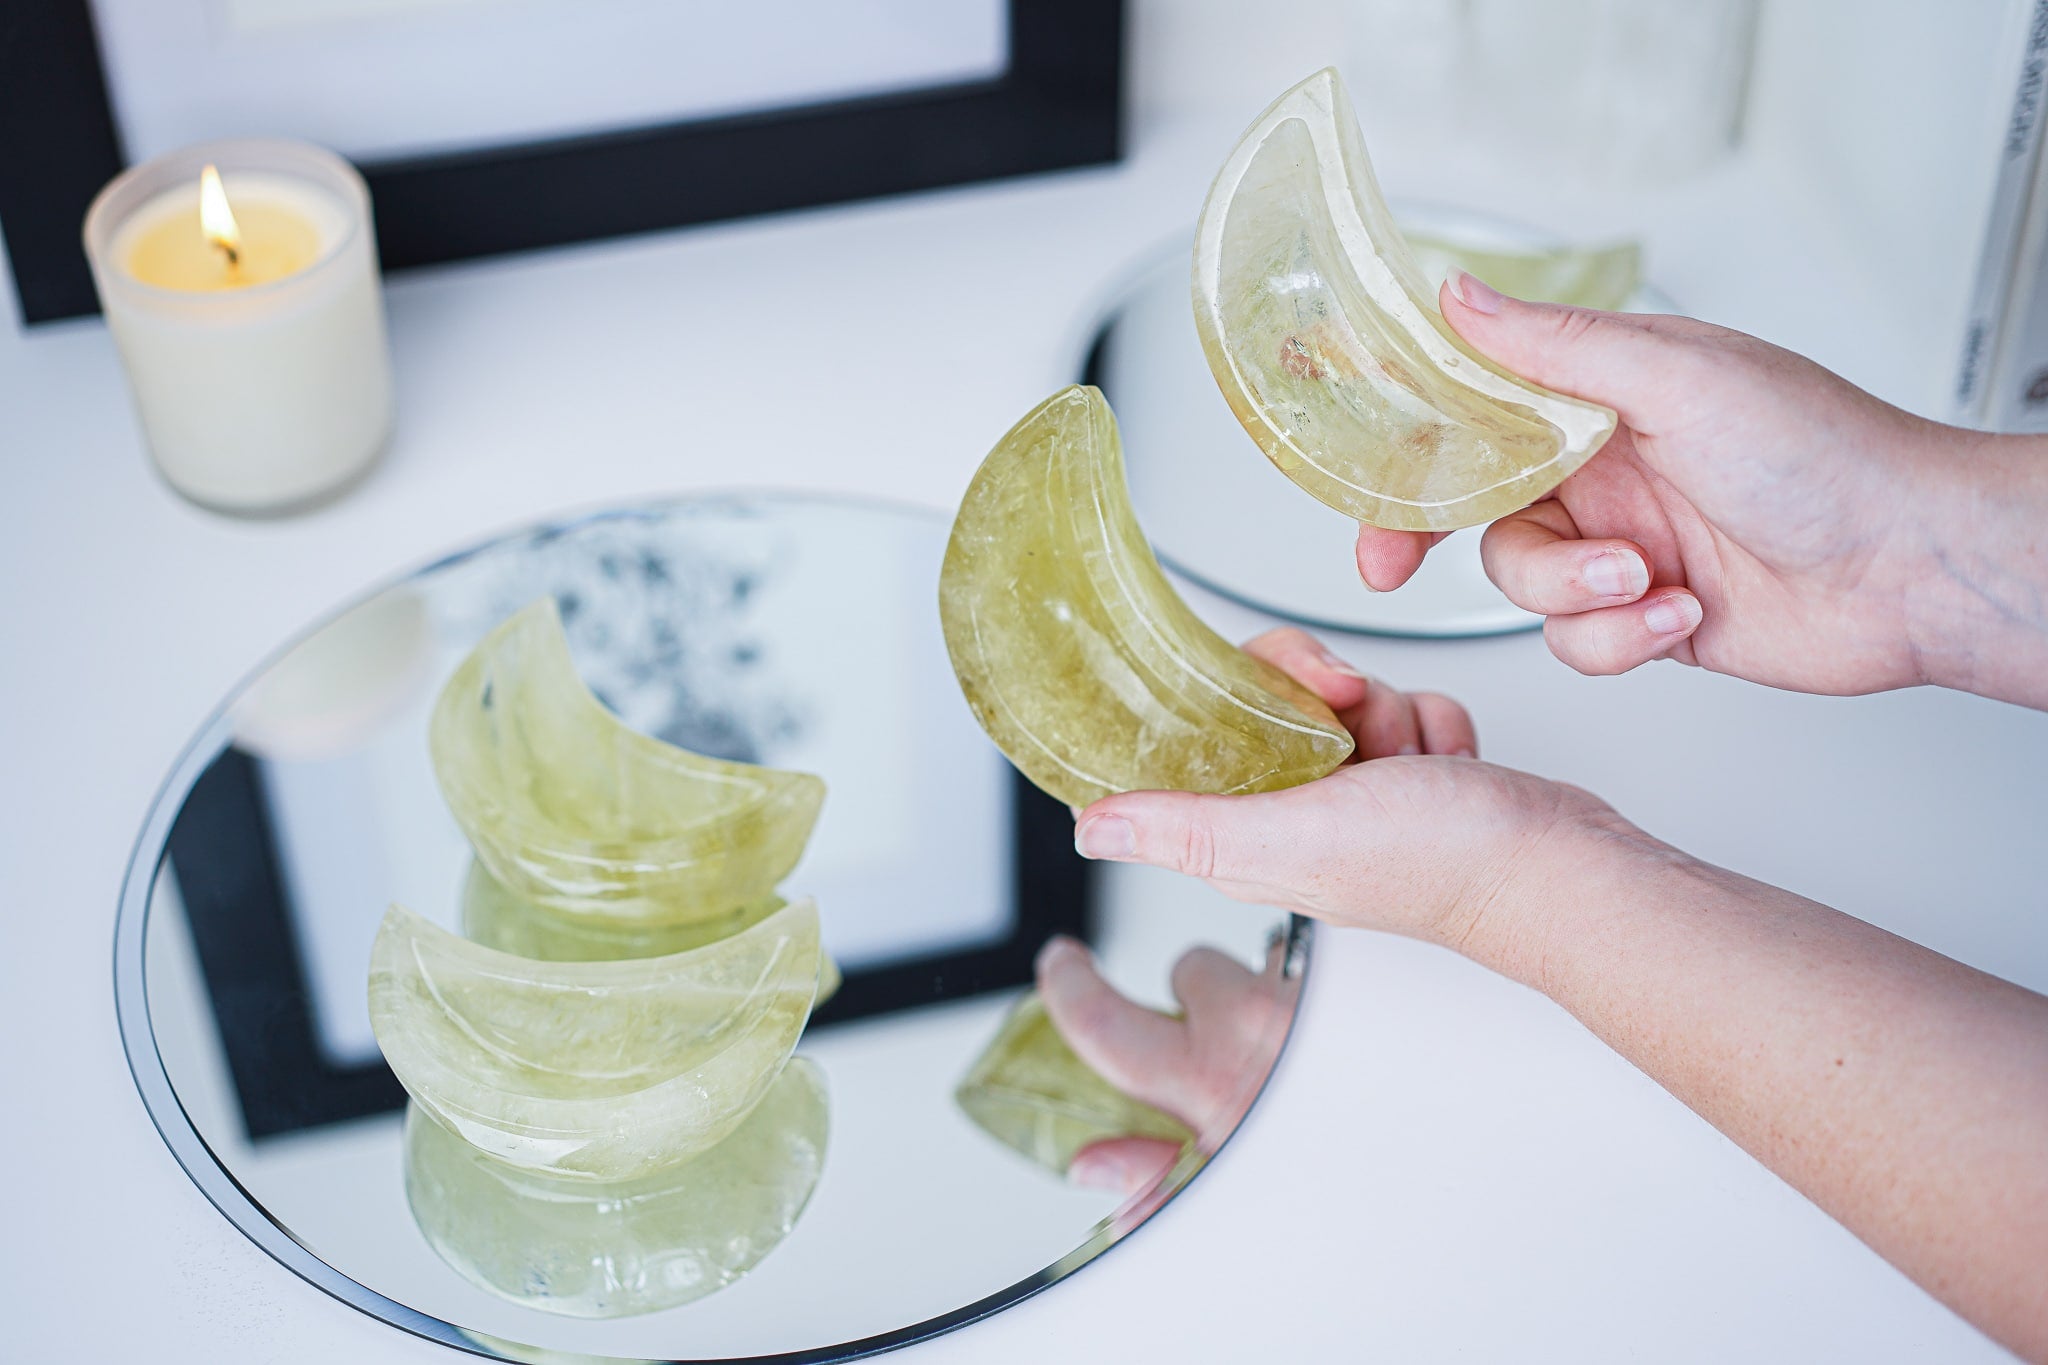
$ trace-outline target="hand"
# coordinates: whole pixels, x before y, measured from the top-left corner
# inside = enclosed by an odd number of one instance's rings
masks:
[[[1617,409],[1621,423],[1608,445],[1548,497],[1491,525],[1481,543],[1486,572],[1514,603],[1546,616],[1545,637],[1556,657],[1584,673],[1612,675],[1663,657],[1802,692],[1852,694],[1929,681],[1914,641],[1911,600],[1918,585],[1935,578],[1942,535],[1960,545],[1972,531],[1927,523],[1971,445],[1989,438],[1940,426],[1891,407],[1802,357],[1742,334],[1687,318],[1609,313],[1516,301],[1464,275],[1446,283],[1439,297],[1446,320],[1473,346],[1519,376]],[[1367,585],[1384,591],[1407,581],[1438,536],[1361,527],[1356,560]]]
[[[1604,835],[1630,830],[1609,808],[1581,790],[1477,761],[1471,720],[1453,700],[1431,694],[1406,694],[1361,676],[1301,631],[1283,628],[1254,639],[1245,650],[1290,674],[1324,698],[1358,740],[1357,760],[1316,781],[1275,793],[1237,796],[1135,791],[1106,798],[1080,812],[1075,845],[1086,856],[1152,864],[1203,878],[1233,898],[1288,909],[1334,924],[1370,927],[1455,946],[1503,970],[1518,970],[1502,956],[1541,917],[1495,913],[1503,903],[1563,882],[1581,833]]]
[[[1039,952],[1036,984],[1054,1026],[1080,1059],[1125,1094],[1180,1119],[1207,1151],[1240,1120],[1277,1057],[1299,990],[1299,978],[1284,975],[1285,943],[1272,945],[1264,971],[1256,973],[1212,947],[1194,947],[1176,962],[1170,980],[1183,1014],[1178,1018],[1138,1005],[1117,992],[1101,975],[1086,947],[1071,938],[1055,937]],[[1157,1138],[1119,1137],[1092,1142],[1076,1154],[1066,1173],[1074,1183],[1133,1196],[1150,1188],[1180,1159],[1180,1144]]]

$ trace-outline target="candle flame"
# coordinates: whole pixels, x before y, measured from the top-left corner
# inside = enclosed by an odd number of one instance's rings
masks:
[[[242,246],[241,234],[231,209],[217,168],[210,163],[202,169],[200,191],[200,214],[202,230],[208,241],[224,253],[230,267],[238,265]]]

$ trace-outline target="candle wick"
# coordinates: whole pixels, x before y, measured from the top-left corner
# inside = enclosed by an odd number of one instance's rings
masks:
[[[231,270],[239,268],[240,251],[236,246],[225,242],[217,243],[226,256],[228,266]]]

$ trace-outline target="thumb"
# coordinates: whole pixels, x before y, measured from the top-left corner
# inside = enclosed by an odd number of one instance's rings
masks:
[[[1696,347],[1648,316],[1525,301],[1503,294],[1466,272],[1448,278],[1438,294],[1441,312],[1458,336],[1511,373],[1560,393],[1613,407],[1633,430],[1654,430],[1659,414],[1671,411],[1696,390],[1700,367]]]
[[[1305,787],[1274,793],[1234,796],[1162,791],[1134,792],[1104,798],[1083,811],[1076,828],[1076,848],[1084,857],[1150,864],[1199,878],[1257,888],[1276,889],[1292,879],[1312,845],[1318,802],[1300,799]]]

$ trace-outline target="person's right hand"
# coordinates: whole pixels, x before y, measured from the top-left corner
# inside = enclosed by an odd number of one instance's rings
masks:
[[[1942,554],[1969,531],[1929,524],[1953,479],[1943,475],[1986,437],[1929,422],[1883,403],[1809,360],[1741,333],[1681,317],[1606,313],[1509,299],[1468,275],[1446,282],[1439,299],[1445,318],[1467,342],[1509,370],[1549,388],[1616,408],[1621,424],[1606,446],[1550,496],[1489,526],[1481,546],[1487,573],[1516,605],[1546,616],[1545,638],[1558,658],[1584,673],[1612,675],[1664,656],[1787,689],[1849,695],[1929,681],[1910,617],[1915,584],[1942,575]],[[1356,560],[1368,587],[1386,591],[1405,582],[1440,536],[1361,527]]]

